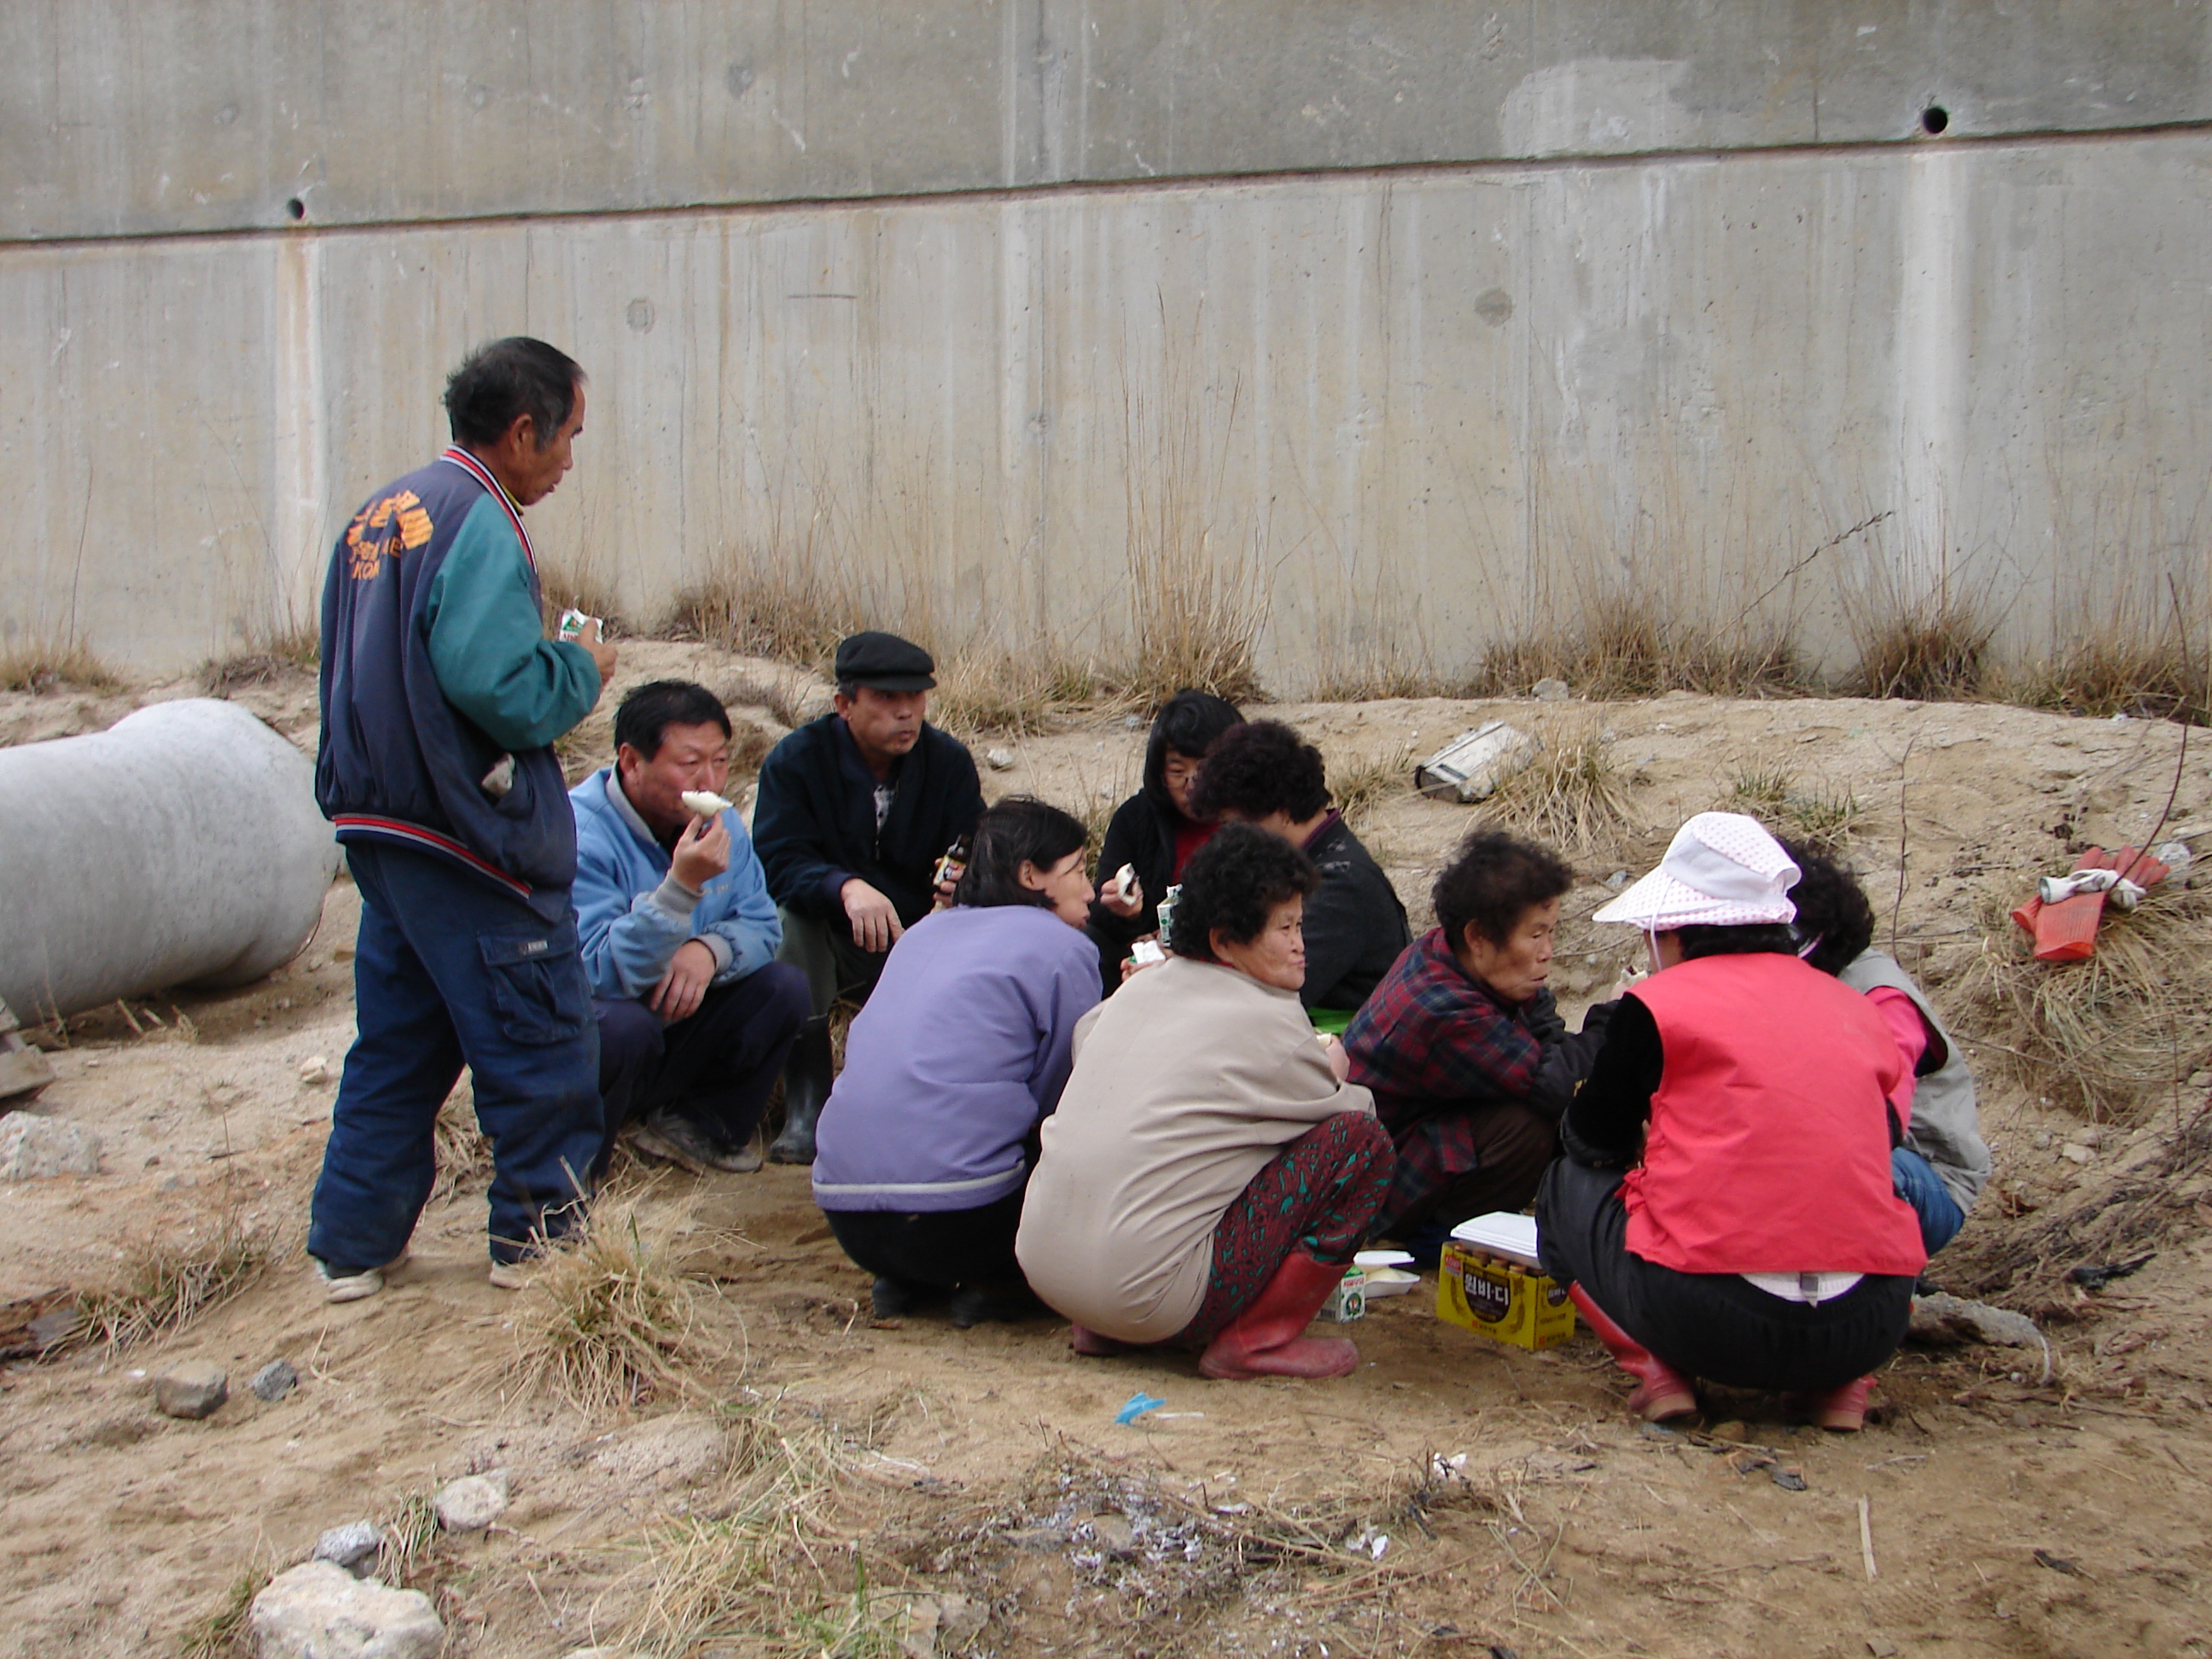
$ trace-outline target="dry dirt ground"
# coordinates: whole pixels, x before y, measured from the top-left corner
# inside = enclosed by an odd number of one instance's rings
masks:
[[[1717,1397],[1700,1433],[1643,1431],[1623,1414],[1626,1389],[1589,1335],[1540,1354],[1500,1349],[1432,1316],[1432,1279],[1354,1326],[1364,1364],[1343,1382],[1216,1384],[1181,1358],[1078,1358],[1054,1322],[958,1331],[939,1317],[872,1323],[863,1278],[835,1248],[799,1170],[652,1184],[636,1203],[693,1275],[700,1310],[690,1393],[662,1388],[621,1413],[590,1417],[520,1382],[514,1348],[527,1302],[485,1284],[481,1181],[433,1200],[393,1286],[368,1302],[328,1307],[298,1246],[333,1094],[299,1068],[348,1044],[356,894],[341,880],[314,940],[289,968],[242,993],[155,997],[49,1032],[59,1078],[32,1109],[94,1127],[106,1141],[101,1175],[0,1188],[0,1300],[113,1279],[144,1249],[258,1228],[279,1240],[271,1265],[245,1292],[162,1340],[16,1361],[0,1374],[0,1654],[171,1653],[251,1575],[301,1559],[321,1529],[361,1516],[406,1517],[440,1480],[504,1468],[514,1505],[490,1534],[434,1542],[407,1570],[441,1599],[455,1655],[549,1656],[623,1633],[678,1549],[737,1536],[763,1468],[814,1447],[820,1480],[788,1491],[789,1522],[689,1615],[702,1654],[939,1651],[988,1654],[2052,1655],[2204,1653],[2212,1366],[2201,1167],[2134,1184],[2160,1217],[2143,1269],[2100,1291],[2041,1296],[2051,1352],[1906,1348],[1882,1376],[1877,1421],[1856,1438],[1787,1428],[1765,1399]],[[2161,815],[2175,776],[2178,729],[1960,705],[1673,696],[1629,704],[1407,702],[1271,708],[1315,738],[1341,778],[1393,771],[1364,829],[1422,926],[1428,878],[1479,814],[1407,790],[1412,758],[1499,714],[1562,744],[1596,740],[1634,819],[1579,855],[1559,987],[1584,1000],[1634,948],[1586,922],[1610,873],[1647,866],[1683,815],[1755,792],[1807,815],[1854,802],[1851,848],[1905,956],[1972,1038],[1997,1176],[1961,1240],[1930,1271],[1956,1290],[2004,1292],[2009,1242],[2159,1156],[2205,1105],[2202,1009],[2174,1012],[2169,1085],[2094,1126],[2032,1070],[2021,1087],[1972,994],[1978,965],[2018,951],[1989,918],[2080,841],[2139,838]],[[1044,736],[980,739],[1012,757],[986,784],[1100,811],[1134,783],[1142,732],[1112,716]],[[0,698],[0,742],[94,729],[174,686]],[[204,1423],[157,1415],[147,1374],[187,1357],[228,1369],[232,1402]],[[621,681],[677,672],[724,687],[753,668],[700,645],[631,645]],[[237,695],[310,747],[314,687],[297,672]],[[2210,745],[2183,766],[2169,831],[2212,814]],[[303,1378],[289,1398],[264,1406],[243,1384],[280,1354]],[[1127,1426],[1115,1413],[1140,1389],[1167,1404]],[[605,739],[605,710],[574,748],[580,766]]]

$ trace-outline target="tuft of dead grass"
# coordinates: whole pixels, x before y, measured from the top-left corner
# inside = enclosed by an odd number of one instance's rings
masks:
[[[428,1575],[441,1536],[432,1491],[420,1488],[405,1495],[391,1512],[380,1519],[378,1525],[383,1538],[377,1554],[377,1577],[386,1585],[399,1588],[421,1588],[420,1581]]]
[[[759,556],[738,556],[702,585],[678,596],[672,621],[674,627],[742,654],[763,657],[826,672],[834,659],[836,643],[848,635],[876,625],[866,592],[836,562],[799,557],[780,562]]]
[[[268,1564],[258,1560],[240,1571],[215,1607],[189,1623],[180,1635],[180,1659],[240,1659],[247,1651],[248,1620],[253,1601],[274,1577]]]
[[[296,672],[314,671],[319,660],[319,634],[316,629],[303,627],[287,630],[258,641],[246,650],[222,659],[211,659],[203,665],[198,676],[204,690],[209,696],[228,698],[239,690],[268,684]]]
[[[520,1297],[514,1322],[519,1364],[514,1373],[525,1390],[551,1392],[591,1418],[628,1413],[649,1401],[699,1392],[690,1366],[716,1357],[702,1337],[693,1286],[680,1271],[675,1241],[687,1219],[680,1206],[646,1210],[654,1188],[651,1182],[632,1192],[595,1202],[573,1232],[550,1243]]]
[[[1537,681],[1549,678],[1563,681],[1584,697],[1599,700],[1657,696],[1671,690],[1747,697],[1802,695],[1813,686],[1792,636],[1783,631],[1724,633],[1668,619],[1656,607],[1626,599],[1609,599],[1596,604],[1574,625],[1490,646],[1462,695],[1474,696],[1525,695]]]
[[[428,1201],[449,1203],[464,1193],[480,1190],[488,1186],[494,1170],[492,1147],[480,1128],[474,1112],[472,1095],[456,1092],[441,1108],[434,1127],[434,1179]]]
[[[1867,617],[1853,616],[1851,625],[1861,660],[1850,684],[1855,696],[1932,701],[1971,698],[1982,693],[1990,666],[1990,653],[1997,623],[1972,603],[1948,596],[1921,607],[1899,607]]]
[[[0,653],[0,690],[41,694],[64,688],[110,693],[124,688],[120,677],[93,653],[84,641],[33,641]]]
[[[1479,809],[1485,822],[1555,848],[1571,860],[1611,853],[1623,839],[1638,832],[1626,781],[1613,765],[1608,744],[1594,726],[1573,724],[1541,734],[1545,745],[1528,767],[1500,781],[1492,796]]]
[[[645,1580],[645,1595],[622,1632],[625,1645],[657,1655],[691,1655],[714,1643],[739,1642],[749,1653],[811,1659],[821,1654],[895,1656],[908,1594],[873,1588],[856,1555],[852,1588],[834,1583],[822,1563],[842,1555],[845,1534],[837,1516],[846,1486],[860,1473],[860,1446],[830,1421],[764,1401],[727,1408],[732,1452],[729,1474],[706,1515],[688,1516],[647,1535],[644,1562],[630,1577]]]
[[[79,1299],[79,1322],[70,1343],[120,1349],[180,1331],[199,1316],[235,1298],[261,1278],[275,1256],[276,1237],[270,1230],[245,1221],[228,1209],[209,1224],[195,1227],[181,1237],[144,1235],[127,1243],[116,1278],[84,1292]]]
[[[1413,793],[1413,749],[1410,744],[1396,755],[1353,757],[1344,762],[1330,757],[1325,764],[1332,799],[1347,823],[1358,831],[1392,795]]]
[[[1079,715],[1094,718],[1124,705],[1125,694],[1095,663],[1069,659],[1045,651],[1020,655],[1000,650],[959,653],[939,665],[937,687],[929,696],[929,718],[945,730],[963,736],[1043,734]]]
[[[1741,812],[1760,818],[1778,833],[1832,856],[1844,852],[1864,820],[1864,805],[1846,788],[1799,787],[1794,773],[1777,763],[1761,761],[1740,765],[1732,772],[1719,810]]]
[[[2122,713],[2140,718],[2172,719],[2199,726],[2212,722],[2212,689],[2208,689],[2204,673],[2167,631],[2156,634],[2106,628],[2075,641],[2042,664],[2002,675],[1997,688],[2008,702],[2102,718]]]
[[[2094,956],[2078,963],[2045,963],[2033,959],[2031,939],[2009,919],[2008,904],[2030,885],[2023,880],[2010,898],[1991,890],[1978,906],[1982,948],[1958,980],[1958,994],[1972,1010],[1972,1028],[1989,1043],[1992,1064],[2033,1093],[2098,1121],[2136,1124],[2159,1106],[2199,1062],[2209,1045],[2207,1008],[2212,1008],[2212,897],[2173,884],[2155,887],[2132,913],[2106,908]]]

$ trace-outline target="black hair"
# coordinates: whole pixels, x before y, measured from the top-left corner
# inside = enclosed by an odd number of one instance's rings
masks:
[[[448,378],[443,400],[456,444],[492,446],[501,439],[519,416],[528,415],[533,422],[537,448],[546,450],[573,413],[577,389],[586,379],[580,366],[556,348],[530,337],[509,337],[477,347]]]
[[[1280,811],[1295,823],[1316,816],[1329,805],[1324,763],[1318,749],[1304,742],[1296,731],[1280,721],[1263,720],[1231,726],[1209,747],[1194,794],[1193,809],[1203,817],[1218,817],[1225,810],[1243,819],[1263,818]]]
[[[724,704],[714,694],[696,683],[676,680],[659,680],[640,685],[628,693],[619,705],[612,727],[617,749],[626,744],[647,761],[657,756],[669,726],[717,724],[727,739],[732,735],[732,726]]]
[[[1789,924],[1775,923],[1723,926],[1693,924],[1676,930],[1683,960],[1732,954],[1774,953],[1795,955],[1799,942]]]
[[[1173,949],[1176,956],[1215,962],[1211,935],[1218,930],[1233,944],[1248,944],[1263,933],[1276,908],[1293,896],[1310,896],[1320,885],[1320,876],[1310,859],[1283,839],[1249,824],[1232,823],[1222,826],[1191,858],[1182,875],[1182,890],[1172,915]]]
[[[1213,742],[1225,731],[1244,723],[1244,717],[1232,702],[1202,691],[1187,689],[1177,691],[1160,709],[1151,727],[1142,772],[1144,792],[1152,796],[1158,806],[1175,810],[1164,787],[1165,763],[1170,752],[1194,760],[1204,758]]]
[[[1799,947],[1818,939],[1805,958],[1824,972],[1837,975],[1873,943],[1875,922],[1871,903],[1853,872],[1846,866],[1797,841],[1784,840],[1779,844],[1802,872],[1790,896],[1797,909],[1794,928]]]
[[[1524,915],[1532,908],[1564,896],[1574,884],[1571,867],[1547,848],[1498,830],[1476,830],[1464,838],[1452,862],[1440,872],[1432,887],[1432,905],[1451,949],[1462,949],[1468,927],[1493,945],[1504,945]]]
[[[1041,873],[1088,845],[1088,834],[1082,823],[1060,809],[1031,797],[1016,796],[1002,799],[983,811],[971,834],[969,860],[954,896],[957,904],[981,908],[1022,904],[1051,906],[1051,898],[1020,883],[1019,871],[1025,861]]]

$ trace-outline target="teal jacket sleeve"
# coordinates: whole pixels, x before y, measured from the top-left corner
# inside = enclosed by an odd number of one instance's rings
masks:
[[[446,698],[495,742],[515,752],[544,748],[580,720],[596,703],[601,688],[596,664],[582,646],[546,640],[522,548],[504,514],[488,495],[470,510],[434,580],[426,604],[429,654],[439,686]]]

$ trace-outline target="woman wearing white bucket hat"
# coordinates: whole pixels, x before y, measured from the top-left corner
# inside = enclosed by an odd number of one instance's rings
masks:
[[[1789,891],[1800,871],[1763,827],[1741,814],[1701,813],[1681,827],[1659,866],[1595,915],[1644,931],[1656,971],[1624,996],[1589,1077],[1562,1120],[1564,1157],[1551,1168],[1535,1200],[1543,1262],[1638,1386],[1630,1406],[1652,1421],[1696,1411],[1693,1378],[1781,1392],[1790,1413],[1838,1431],[1860,1427],[1873,1370],[1903,1339],[1915,1276],[1926,1261],[1914,1212],[1893,1190],[1890,1151],[1902,1132],[1888,1103],[1903,1069],[1895,1042],[1866,1000],[1796,957]]]

